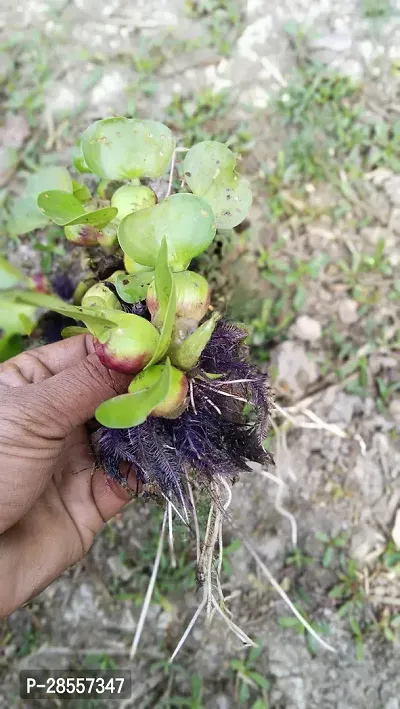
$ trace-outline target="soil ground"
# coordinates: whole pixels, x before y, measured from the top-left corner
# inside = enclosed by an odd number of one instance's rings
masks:
[[[0,707],[36,707],[18,698],[18,670],[26,668],[132,668],[134,697],[114,705],[133,709],[185,707],[215,709],[400,709],[400,513],[400,488],[398,328],[400,212],[400,0],[286,0],[282,2],[222,0],[109,0],[101,5],[94,0],[28,0],[21,5],[4,0],[0,9],[0,92],[3,108],[0,120],[0,144],[16,146],[18,161],[0,166],[0,201],[6,210],[10,198],[21,190],[24,174],[38,164],[69,164],[71,148],[80,132],[92,120],[112,114],[152,117],[167,122],[185,146],[210,136],[224,140],[242,155],[241,171],[252,181],[255,197],[249,221],[231,246],[205,264],[213,284],[215,300],[233,317],[248,324],[253,355],[269,372],[277,403],[267,444],[277,460],[274,474],[284,482],[282,503],[297,519],[298,544],[294,549],[290,521],[276,502],[277,484],[256,471],[244,474],[233,490],[233,518],[314,628],[337,650],[336,655],[318,648],[258,571],[232,529],[226,526],[223,584],[234,620],[261,644],[258,652],[243,650],[217,616],[209,627],[200,619],[173,666],[166,662],[198,604],[192,543],[177,526],[177,569],[171,569],[166,552],[138,655],[132,664],[128,656],[157,545],[161,514],[152,502],[134,501],[99,537],[87,557],[26,606],[0,624]],[[4,217],[1,247],[28,270],[51,273],[79,260],[76,251],[64,247],[58,230],[9,240]],[[43,706],[101,707],[87,700],[58,703],[49,699]]]

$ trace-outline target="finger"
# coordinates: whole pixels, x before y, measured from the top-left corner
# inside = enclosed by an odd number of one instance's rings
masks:
[[[91,545],[94,536],[108,520],[114,516],[132,499],[132,495],[118,483],[110,483],[102,469],[94,470],[94,457],[85,430],[81,428],[74,431],[66,440],[64,460],[66,474],[62,474],[59,486],[59,491],[65,506],[80,532],[86,549]],[[136,485],[136,477],[132,468],[128,466],[124,472],[127,476],[127,487],[134,491]]]
[[[69,367],[73,367],[83,360],[94,351],[93,339],[91,335],[79,335],[65,340],[24,352],[8,360],[0,366],[0,384],[9,387],[15,387],[30,383],[39,383],[45,379],[64,370]]]
[[[130,498],[117,495],[106,484],[104,473],[98,469],[92,477],[92,467],[75,476],[75,491],[73,484],[60,495],[60,491],[53,482],[48,485],[44,494],[20,521],[0,536],[0,618],[5,617],[26,601],[35,596],[72,565],[81,559],[91,546],[95,535],[109,519],[117,513],[126,505]]]
[[[96,408],[104,401],[126,391],[132,377],[108,370],[100,362],[94,352],[78,363],[39,383],[28,385],[19,390],[5,391],[2,396],[2,409],[7,412],[8,419],[15,412],[21,430],[28,434],[30,441],[35,437],[48,441],[63,438],[73,431],[78,426],[86,422],[94,416]]]

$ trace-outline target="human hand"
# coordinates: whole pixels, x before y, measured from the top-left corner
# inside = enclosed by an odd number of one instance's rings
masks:
[[[103,401],[126,390],[131,378],[105,369],[93,352],[93,344],[91,335],[82,335],[23,353],[0,365],[0,617],[4,617],[38,593],[87,552],[102,525],[121,510],[131,497],[118,485],[109,485],[102,470],[94,470],[94,456],[84,424],[93,417],[96,407]],[[135,482],[129,479],[130,487]]]

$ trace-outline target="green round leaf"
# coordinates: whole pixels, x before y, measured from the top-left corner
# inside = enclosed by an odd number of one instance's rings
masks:
[[[241,223],[247,214],[252,202],[251,190],[248,181],[236,173],[236,155],[222,143],[211,141],[205,141],[193,146],[186,155],[184,162],[184,173],[187,183],[194,194],[201,196],[210,204],[215,215],[217,228],[229,229]]]
[[[6,334],[16,334],[29,335],[35,327],[37,321],[36,312],[36,307],[20,303],[14,302],[0,296],[0,329]]]
[[[149,271],[147,272],[139,273],[136,275],[131,275],[124,273],[118,275],[115,280],[115,286],[118,294],[125,303],[133,304],[145,300],[148,288],[153,278],[153,271]]]
[[[44,214],[57,224],[61,226],[69,226],[81,224],[89,224],[98,228],[102,228],[108,224],[114,217],[117,213],[117,209],[109,207],[96,210],[89,212],[85,212],[83,205],[73,194],[69,194],[58,190],[52,190],[41,193],[38,197],[38,203],[39,207]]]
[[[36,229],[43,228],[49,224],[49,220],[40,210],[37,204],[37,198],[35,196],[17,198],[13,203],[10,210],[10,217],[8,221],[8,228],[11,234],[22,235],[30,232]]]
[[[72,220],[81,215],[84,210],[81,202],[72,195],[66,192],[58,190],[49,190],[38,195],[37,202],[39,207],[43,214],[49,218],[58,225],[63,226],[69,224]]]
[[[82,137],[82,150],[84,158],[91,171],[103,178],[118,180],[122,180],[140,177],[160,177],[166,170],[171,159],[175,145],[175,140],[170,130],[162,124],[155,121],[131,119],[120,117],[115,117],[97,121],[87,128]]]
[[[223,171],[227,170],[233,172],[236,165],[236,156],[227,146],[222,143],[215,141],[204,141],[195,145],[186,153],[183,165],[184,173],[187,182],[194,193],[202,196],[208,191],[213,183]]]
[[[108,207],[88,212],[83,213],[79,216],[69,222],[68,225],[89,224],[100,229],[104,228],[106,226],[113,220],[117,213],[116,209],[111,207]]]
[[[115,191],[111,199],[111,206],[117,208],[118,212],[117,219],[118,223],[129,214],[144,208],[150,207],[155,205],[157,199],[155,193],[149,187],[142,185],[124,185]]]
[[[60,190],[66,192],[73,193],[72,179],[65,168],[53,166],[39,169],[36,173],[32,173],[27,180],[25,190],[25,194],[37,197],[42,192],[49,190]]]
[[[146,388],[133,393],[124,394],[105,401],[97,409],[95,415],[100,424],[109,428],[128,428],[139,425],[144,422],[153,409],[161,403],[167,396],[170,389],[171,379],[171,367],[168,359],[162,370],[160,376],[152,386]]]
[[[10,263],[4,258],[0,256],[0,290],[8,289],[16,286],[16,285],[28,280],[27,276],[17,268]]]
[[[216,231],[213,212],[208,204],[200,198],[192,194],[181,193],[173,195],[154,207],[141,210],[129,215],[122,220],[118,230],[118,239],[125,254],[137,262],[147,266],[155,266],[162,241],[165,237],[167,243],[169,264],[173,271],[179,271],[186,270],[191,260],[208,248],[215,236]]]

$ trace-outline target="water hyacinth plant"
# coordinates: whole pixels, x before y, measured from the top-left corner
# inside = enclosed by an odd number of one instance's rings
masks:
[[[165,505],[160,541],[148,590],[132,648],[132,657],[136,651],[158,570],[166,527],[173,561],[173,519],[190,527],[196,543],[198,576],[204,588],[203,600],[176,650],[175,655],[203,608],[218,612],[245,645],[253,642],[229,617],[219,581],[222,559],[222,520],[228,517],[232,482],[253,460],[265,466],[272,460],[263,447],[269,416],[269,392],[266,376],[251,363],[245,341],[247,332],[241,327],[224,321],[212,306],[212,295],[205,277],[189,269],[192,261],[212,244],[218,230],[232,229],[244,220],[252,201],[249,183],[236,172],[237,156],[222,143],[205,141],[189,149],[177,148],[171,131],[159,122],[115,117],[95,122],[84,133],[74,163],[77,170],[100,178],[96,195],[92,195],[84,182],[73,181],[63,167],[30,186],[26,219],[15,209],[16,230],[22,233],[51,222],[63,227],[66,239],[79,246],[89,248],[101,246],[118,260],[119,267],[97,282],[79,284],[73,305],[50,293],[37,292],[33,284],[8,264],[0,262],[1,302],[0,329],[28,334],[39,309],[52,310],[79,323],[62,331],[65,337],[82,332],[91,332],[99,359],[107,368],[133,375],[128,392],[101,403],[95,414],[100,427],[92,439],[97,458],[106,475],[128,488],[126,470],[133,469],[142,489],[155,489]],[[208,492],[211,508],[205,532],[200,532],[196,511],[196,498],[199,490]],[[148,180],[162,177],[170,164],[167,195],[160,203]],[[172,194],[173,175],[177,156],[184,151],[182,191]],[[268,571],[248,542],[244,543],[270,581]],[[217,566],[213,563],[216,544],[221,549]],[[15,320],[5,324],[3,311]]]

